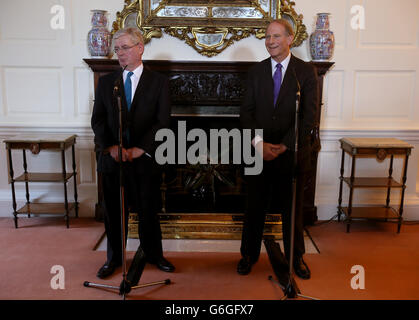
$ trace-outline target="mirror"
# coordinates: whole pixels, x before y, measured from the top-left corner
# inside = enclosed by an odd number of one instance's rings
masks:
[[[303,16],[296,13],[293,7],[295,2],[287,0],[125,0],[124,10],[117,12],[117,19],[113,23],[112,35],[118,30],[128,26],[137,27],[143,32],[145,44],[155,38],[161,37],[163,32],[180,39],[195,49],[198,53],[210,57],[217,55],[235,42],[253,35],[260,39],[264,38],[266,28],[270,21],[281,17],[287,19],[294,28],[295,36],[292,47],[299,46],[308,37],[305,26],[302,22]]]

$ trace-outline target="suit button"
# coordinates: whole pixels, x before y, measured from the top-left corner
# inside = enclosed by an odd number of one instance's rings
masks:
[[[272,120],[276,120],[276,116],[274,116],[273,115]]]

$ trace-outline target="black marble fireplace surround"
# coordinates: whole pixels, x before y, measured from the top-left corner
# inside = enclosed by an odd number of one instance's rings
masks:
[[[171,127],[173,131],[177,133],[178,121],[186,121],[187,130],[195,128],[201,128],[207,131],[211,128],[218,129],[225,128],[229,130],[239,127],[239,109],[244,94],[247,69],[256,62],[212,62],[174,61],[154,61],[144,61],[144,66],[169,76],[172,107]],[[245,207],[246,183],[242,168],[238,165],[187,165],[165,165],[161,184],[162,198],[162,213],[242,213]],[[319,129],[321,105],[318,106],[316,126],[312,133],[312,160],[310,173],[305,185],[304,221],[305,225],[313,224],[317,219],[316,208],[314,204],[316,184],[317,160],[320,149]],[[117,60],[101,59],[83,59],[94,72],[95,89],[100,76],[119,68]],[[316,67],[320,82],[320,102],[322,94],[324,76],[333,64],[332,62],[310,62]],[[96,218],[100,219],[102,215],[102,192],[98,182],[98,203],[96,207]]]

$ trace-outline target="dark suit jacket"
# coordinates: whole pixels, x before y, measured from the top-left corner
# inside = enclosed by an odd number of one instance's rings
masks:
[[[318,84],[317,75],[313,66],[292,55],[282,83],[276,107],[274,107],[273,84],[271,58],[266,59],[258,63],[249,70],[245,96],[240,112],[240,120],[242,128],[253,129],[263,129],[263,141],[276,144],[282,143],[287,146],[288,150],[273,161],[264,162],[264,169],[277,168],[284,172],[291,172],[293,160],[293,152],[295,148],[295,117],[297,84],[293,69],[300,84],[301,90],[300,116],[299,127],[298,164],[299,170],[305,171],[309,169],[311,148],[311,140],[310,133],[314,127],[318,104]]]
[[[123,142],[124,148],[137,147],[142,149],[153,157],[157,145],[155,139],[155,134],[159,129],[169,127],[170,119],[170,102],[168,84],[168,79],[161,74],[151,71],[144,67],[144,68],[133,99],[130,111],[128,113],[126,102],[121,71],[114,72],[100,77],[96,91],[93,111],[91,121],[91,125],[95,135],[95,143],[98,150],[97,169],[100,172],[113,172],[119,168],[118,164],[108,153],[104,152],[108,147],[119,144],[119,114],[116,99],[113,93],[115,83],[119,78],[120,84],[120,90],[122,106],[122,121],[124,134],[128,129],[129,135],[129,143],[125,136]],[[155,161],[144,154],[144,155],[132,162],[137,173],[146,172],[153,169],[155,165]]]

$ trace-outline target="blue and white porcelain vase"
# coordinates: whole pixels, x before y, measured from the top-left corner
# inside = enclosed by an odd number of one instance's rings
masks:
[[[313,61],[326,61],[330,60],[333,55],[335,42],[334,36],[333,32],[329,30],[329,13],[318,13],[317,16],[316,26],[316,30],[311,34],[310,39],[310,50]]]
[[[110,32],[107,28],[108,21],[106,15],[107,11],[103,10],[90,10],[93,14],[91,19],[92,29],[89,31],[87,39],[88,48],[90,55],[94,58],[104,58],[109,56],[111,45],[111,41],[112,37]]]

